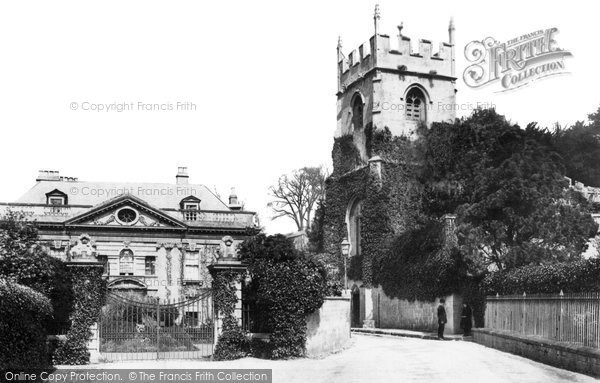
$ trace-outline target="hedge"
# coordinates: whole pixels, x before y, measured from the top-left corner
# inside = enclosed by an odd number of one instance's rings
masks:
[[[600,291],[600,259],[592,259],[566,263],[526,266],[506,271],[497,271],[486,276],[481,285],[486,294],[491,295],[499,294],[504,295],[515,294],[558,293],[562,290],[565,293]]]
[[[71,278],[73,288],[74,300],[74,306],[73,311],[70,317],[71,325],[66,337],[66,341],[60,344],[53,356],[53,362],[57,364],[80,365],[88,364],[90,360],[90,356],[87,347],[87,343],[91,338],[92,334],[90,328],[93,324],[97,323],[102,307],[105,302],[107,288],[106,282],[102,277],[103,270],[102,267],[85,266],[79,265],[70,268]]]
[[[46,342],[47,334],[43,323],[52,316],[52,306],[49,299],[42,294],[28,287],[16,283],[0,277],[0,369],[23,368],[44,368],[50,366]]]
[[[281,235],[268,236],[260,234],[242,243],[239,256],[247,263],[252,280],[250,287],[255,298],[254,310],[263,314],[266,327],[270,334],[269,345],[254,344],[252,348],[255,356],[268,356],[275,359],[281,359],[304,356],[306,349],[307,328],[306,317],[321,307],[327,292],[326,271],[321,263],[295,250],[290,240]]]

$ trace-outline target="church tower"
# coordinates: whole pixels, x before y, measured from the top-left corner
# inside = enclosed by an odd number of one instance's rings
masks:
[[[403,34],[403,25],[398,26],[398,36],[392,42],[389,36],[380,33],[380,11],[377,5],[374,14],[374,36],[345,56],[340,39],[337,49],[338,61],[337,123],[332,153],[333,171],[326,183],[325,211],[323,229],[324,250],[337,265],[345,283],[352,296],[352,326],[392,325],[379,316],[379,305],[390,301],[378,284],[381,271],[379,261],[384,254],[386,247],[394,237],[413,226],[420,215],[421,187],[419,180],[415,141],[418,128],[427,127],[436,122],[454,122],[456,85],[455,70],[454,24],[450,21],[448,42],[441,43],[434,54],[431,41],[419,40],[416,50],[412,50],[411,39]]]
[[[412,137],[420,124],[429,125],[433,122],[453,122],[455,118],[455,67],[454,26],[451,19],[448,29],[449,35],[449,42],[442,42],[434,54],[432,41],[422,39],[418,40],[418,50],[413,51],[411,47],[411,39],[403,34],[403,24],[398,25],[398,39],[392,39],[387,35],[379,33],[380,13],[378,5],[374,12],[374,34],[369,40],[350,52],[347,56],[343,53],[341,39],[338,41],[337,52],[338,59],[337,126],[335,138],[351,134],[364,164],[372,154],[367,146],[369,130],[387,127],[394,136]]]

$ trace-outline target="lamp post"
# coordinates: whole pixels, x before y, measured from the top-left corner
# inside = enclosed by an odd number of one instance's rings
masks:
[[[346,291],[348,287],[347,284],[347,259],[349,254],[350,244],[347,238],[344,238],[340,245],[341,254],[342,254],[344,261],[344,287]]]

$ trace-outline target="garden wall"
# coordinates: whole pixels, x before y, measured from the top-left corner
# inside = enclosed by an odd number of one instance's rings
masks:
[[[373,314],[376,328],[390,328],[420,330],[436,332],[438,327],[437,312],[437,308],[439,304],[439,299],[434,302],[420,301],[409,301],[404,299],[390,298],[379,287],[373,290]],[[445,328],[445,333],[462,333],[460,326],[462,299],[460,295],[454,294],[445,297],[446,303],[445,305],[448,321]]]
[[[600,350],[588,347],[580,346],[563,342],[559,342],[534,336],[517,334],[513,332],[485,329],[473,329],[474,341],[479,344],[506,352],[518,355],[557,367],[598,377],[600,377]]]
[[[341,297],[326,297],[324,302],[320,309],[307,317],[307,330],[306,353],[308,357],[316,358],[323,357],[329,354],[341,351],[347,344],[350,338],[350,299],[348,295]]]

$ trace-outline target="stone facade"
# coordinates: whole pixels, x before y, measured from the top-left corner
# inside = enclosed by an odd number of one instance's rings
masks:
[[[195,296],[202,290],[210,288],[212,279],[208,267],[218,259],[233,259],[238,245],[246,238],[258,231],[255,213],[243,210],[233,191],[228,204],[224,203],[203,185],[189,184],[186,168],[180,168],[174,184],[139,183],[85,182],[69,177],[61,177],[57,172],[41,171],[36,184],[15,203],[0,203],[0,214],[8,210],[23,212],[27,218],[37,221],[41,243],[46,246],[50,254],[65,261],[75,261],[84,257],[104,263],[104,273],[110,288],[117,291],[158,297],[162,299],[179,300]]]
[[[324,224],[324,248],[343,269],[343,259],[340,253],[340,244],[345,238],[350,242],[348,274],[360,293],[355,297],[360,307],[360,320],[364,326],[405,326],[405,321],[392,321],[391,316],[408,318],[412,315],[414,322],[407,327],[430,327],[431,319],[427,313],[419,320],[416,306],[398,303],[385,296],[374,280],[374,261],[388,239],[412,226],[420,211],[420,184],[416,178],[417,163],[414,148],[414,141],[419,128],[426,128],[434,122],[452,122],[455,118],[455,100],[456,86],[454,53],[454,26],[451,21],[448,28],[449,41],[440,44],[437,53],[432,53],[432,42],[420,39],[417,52],[411,50],[410,39],[403,34],[403,28],[399,25],[397,42],[392,42],[389,36],[379,33],[380,10],[376,8],[374,16],[375,35],[346,57],[339,42],[338,47],[337,127],[334,135],[333,160],[333,171],[326,184],[326,208]],[[377,317],[374,310],[378,307],[387,312]],[[353,308],[358,305],[353,298]]]

